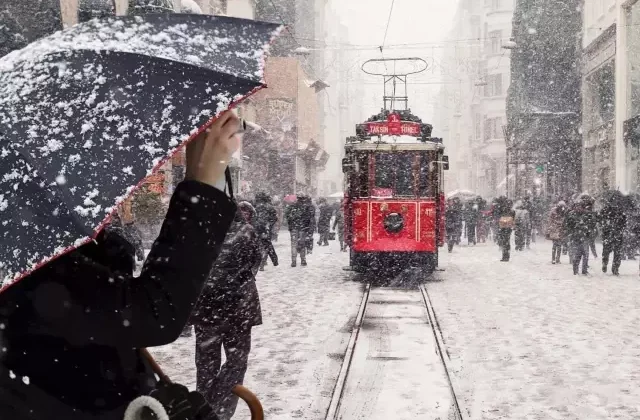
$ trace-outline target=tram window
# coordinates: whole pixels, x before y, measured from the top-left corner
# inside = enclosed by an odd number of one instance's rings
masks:
[[[361,197],[369,197],[369,173],[368,154],[363,153],[356,156],[356,183],[355,188],[356,196]]]
[[[420,159],[419,184],[419,193],[421,197],[435,197],[436,192],[437,172],[430,171],[438,167],[431,167],[430,162],[435,161],[435,154],[431,152],[428,152],[421,155]]]
[[[375,186],[378,188],[388,188],[390,189],[394,187],[394,176],[396,159],[395,159],[394,155],[387,153],[382,153],[375,156]]]
[[[401,154],[396,156],[396,170],[395,195],[400,196],[414,196],[414,188],[413,163],[414,159],[412,154]]]

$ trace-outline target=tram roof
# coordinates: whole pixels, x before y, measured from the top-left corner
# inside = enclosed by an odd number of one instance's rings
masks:
[[[440,150],[444,149],[444,144],[428,141],[423,142],[415,138],[407,136],[400,136],[397,141],[394,141],[389,138],[388,140],[383,137],[382,141],[367,140],[360,142],[350,142],[346,143],[345,147],[350,149],[357,150],[394,151],[400,151],[405,150],[409,151],[428,150]]]

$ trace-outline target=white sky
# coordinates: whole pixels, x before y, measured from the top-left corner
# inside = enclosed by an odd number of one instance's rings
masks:
[[[395,0],[383,53],[385,57],[421,57],[431,64],[433,56],[437,58],[442,54],[443,40],[451,29],[452,23],[458,0]],[[330,0],[332,8],[337,12],[343,24],[349,28],[349,43],[369,46],[382,44],[391,6],[393,0]],[[437,94],[440,87],[440,75],[435,67],[426,72],[409,78],[409,107],[426,122],[431,122]],[[365,76],[365,105],[368,109],[364,115],[371,115],[381,109],[382,83],[380,78]],[[380,52],[375,50],[353,51],[353,60],[358,62],[356,69],[368,58],[381,58]],[[412,44],[405,47],[399,44]],[[415,84],[411,85],[412,78]]]

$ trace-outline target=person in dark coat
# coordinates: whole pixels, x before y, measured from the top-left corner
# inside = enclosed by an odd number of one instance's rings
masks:
[[[329,244],[328,240],[330,229],[331,219],[333,214],[333,210],[332,206],[328,204],[326,199],[322,198],[318,200],[319,204],[319,218],[317,224],[317,230],[319,234],[318,246],[328,246]]]
[[[133,277],[133,248],[124,238],[104,230],[91,242],[44,265],[20,281],[7,287],[0,295],[0,340],[3,351],[0,357],[0,418],[15,420],[122,420],[126,408],[132,400],[155,388],[156,378],[139,349],[169,344],[178,338],[190,315],[235,214],[235,204],[222,190],[215,187],[224,176],[225,164],[237,146],[238,119],[229,113],[219,117],[208,132],[200,136],[187,147],[188,179],[177,186],[170,202],[164,223],[138,279]]]
[[[333,228],[337,233],[338,239],[340,246],[340,251],[346,251],[347,248],[344,242],[344,212],[343,208],[344,200],[341,200],[340,204],[337,205],[335,209],[335,219],[333,224]]]
[[[297,197],[296,202],[289,205],[285,216],[287,220],[291,237],[292,268],[297,266],[297,255],[300,254],[301,266],[307,266],[306,255],[309,247],[313,242],[313,234],[315,223],[315,209],[310,197],[302,194]]]
[[[511,236],[515,223],[515,213],[512,202],[507,197],[501,196],[496,199],[494,203],[493,213],[498,229],[498,244],[502,252],[502,262],[508,262],[510,259],[510,244]]]
[[[618,192],[613,192],[605,202],[605,204],[599,215],[599,220],[601,227],[603,244],[602,259],[602,270],[605,274],[608,268],[609,256],[613,252],[613,258],[611,270],[613,275],[619,275],[619,268],[621,264],[624,233],[627,220],[622,204],[622,197],[617,197]]]
[[[580,263],[582,260],[582,274],[588,274],[588,264],[590,243],[597,231],[597,220],[595,212],[593,210],[593,199],[585,193],[578,197],[578,202],[570,209],[565,222],[565,227],[569,240],[571,252],[571,260],[573,264],[573,269],[574,275],[578,274]]]
[[[454,198],[447,201],[445,213],[445,223],[447,239],[448,252],[452,252],[454,245],[458,243],[461,234],[463,222],[462,221],[463,217],[462,212],[462,204],[458,198]]]
[[[270,196],[265,193],[258,193],[256,196],[256,204],[255,208],[256,214],[256,219],[254,225],[257,234],[260,239],[263,252],[263,256],[260,270],[263,271],[266,264],[267,258],[270,258],[274,266],[278,266],[278,258],[273,243],[273,232],[278,220],[276,208],[272,205]]]
[[[262,324],[262,315],[255,277],[262,260],[260,241],[255,230],[251,224],[255,211],[249,203],[242,202],[238,204],[238,212],[224,242],[221,254],[214,264],[192,317],[196,335],[197,390],[212,404],[220,420],[230,419],[236,411],[238,399],[231,391],[233,386],[243,383],[251,347],[251,332],[253,327]],[[221,366],[222,348],[224,348],[226,362]]]
[[[469,246],[470,244],[476,245],[476,229],[478,221],[480,214],[478,206],[475,201],[466,204],[464,212],[464,220],[466,228],[466,234]]]

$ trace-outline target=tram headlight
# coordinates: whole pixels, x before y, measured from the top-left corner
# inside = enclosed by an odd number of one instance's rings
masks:
[[[404,227],[404,221],[402,215],[398,213],[390,213],[385,216],[384,223],[384,227],[387,232],[392,233],[397,233],[401,232]]]

